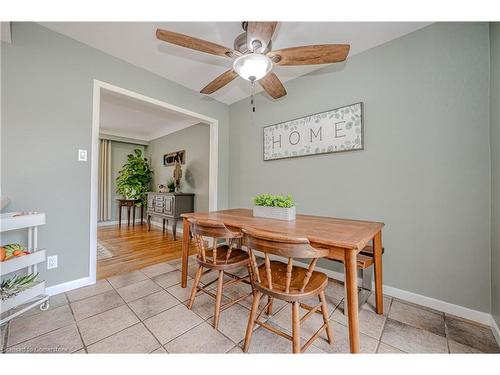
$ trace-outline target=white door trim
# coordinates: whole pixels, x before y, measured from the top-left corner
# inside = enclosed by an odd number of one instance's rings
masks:
[[[90,283],[95,283],[96,279],[96,257],[97,235],[98,165],[99,130],[100,116],[100,98],[101,90],[105,90],[120,94],[186,115],[197,118],[201,122],[210,126],[209,167],[209,211],[213,211],[217,210],[218,171],[218,120],[209,117],[171,104],[154,98],[150,97],[98,80],[94,79],[93,86],[93,106],[92,129],[91,162],[90,201],[90,234],[89,279]]]

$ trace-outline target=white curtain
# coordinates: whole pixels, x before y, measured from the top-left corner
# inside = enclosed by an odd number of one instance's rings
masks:
[[[99,152],[99,164],[98,209],[98,221],[105,221],[111,219],[111,140],[100,139]]]

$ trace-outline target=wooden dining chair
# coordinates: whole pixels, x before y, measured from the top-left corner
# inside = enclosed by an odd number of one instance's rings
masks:
[[[255,324],[292,341],[293,353],[302,353],[318,338],[322,331],[326,331],[328,342],[333,345],[333,336],[329,321],[329,314],[324,291],[328,283],[328,278],[326,274],[314,270],[318,259],[327,256],[330,251],[323,249],[316,249],[311,246],[307,238],[296,238],[270,232],[247,228],[243,229],[244,237],[244,242],[249,252],[252,270],[251,275],[255,291],[245,337],[243,351],[248,351]],[[292,304],[292,336],[259,319],[262,313],[270,307],[273,298],[285,301]],[[323,317],[323,324],[302,347],[300,340],[300,325],[315,313],[321,313]],[[303,303],[307,298],[318,296],[319,303],[314,307]],[[294,259],[310,260],[307,268],[302,267],[294,264]],[[259,266],[256,259],[255,251],[264,253],[264,263]],[[262,295],[270,297],[266,305],[258,312],[259,305]],[[287,258],[287,263],[271,260],[269,254]],[[300,307],[309,311],[304,316],[300,317]]]
[[[211,220],[197,220],[190,217],[189,221],[191,229],[190,229],[196,244],[198,253],[196,259],[198,266],[187,309],[191,309],[195,300],[198,291],[202,291],[215,299],[215,311],[213,323],[214,328],[218,328],[220,312],[226,309],[253,294],[253,286],[252,292],[232,300],[221,306],[223,288],[235,283],[242,282],[251,285],[249,273],[243,277],[231,273],[237,271],[243,267],[247,267],[250,274],[251,273],[249,254],[237,246],[241,243],[242,233],[230,231],[223,223]],[[201,277],[213,271],[219,274],[216,279],[202,286],[199,285]],[[207,288],[214,282],[217,282],[217,289],[215,294]],[[234,279],[224,283],[224,275]],[[219,242],[222,238],[226,242],[222,244]]]

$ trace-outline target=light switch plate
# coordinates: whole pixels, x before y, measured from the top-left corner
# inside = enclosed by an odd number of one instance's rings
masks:
[[[87,161],[87,150],[81,149],[79,149],[78,152],[78,160],[81,161]]]

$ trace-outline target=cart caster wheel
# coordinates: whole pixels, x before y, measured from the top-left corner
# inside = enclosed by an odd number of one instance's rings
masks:
[[[50,306],[50,302],[48,300],[46,301],[39,306],[40,310],[43,311],[44,311],[48,310]]]

